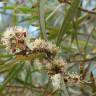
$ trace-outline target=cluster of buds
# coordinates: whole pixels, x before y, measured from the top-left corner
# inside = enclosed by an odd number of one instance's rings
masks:
[[[21,27],[15,26],[17,27],[13,27],[7,28],[8,29],[4,32],[2,40],[4,46],[5,45],[6,46],[6,50],[10,51],[12,53],[20,52],[21,50],[25,50],[26,48],[25,40],[26,38],[26,33],[27,33],[26,29],[25,29]]]
[[[80,76],[76,73],[72,72],[74,73],[67,73],[69,74],[66,73],[63,75],[59,73],[55,74],[51,76],[52,86],[53,84],[53,89],[56,90],[60,89],[62,87],[62,83],[61,82],[63,77],[64,81],[65,84],[70,86],[71,85],[79,85],[81,83]]]
[[[68,73],[70,72],[64,74],[64,82],[67,84],[80,84],[80,74],[79,76],[76,72]]]
[[[51,75],[52,75],[56,74],[61,73],[59,74],[64,73],[64,69],[66,66],[66,64],[62,58],[54,58],[51,63],[49,67],[48,68],[48,74]]]
[[[34,54],[41,53],[45,53],[47,57],[51,59],[55,57],[59,50],[59,48],[54,44],[52,44],[52,43],[39,38],[40,39],[36,39],[33,41],[29,41],[28,43],[30,44],[27,44],[29,49],[30,49],[32,54],[33,54],[36,53]]]
[[[30,40],[32,39],[28,38],[28,34],[27,30],[21,27],[16,26],[14,27],[7,28],[6,32],[5,30],[2,40],[4,46],[5,45],[7,50],[13,54],[13,53],[17,55],[19,54],[22,55],[26,55],[40,53],[44,53],[48,56],[47,57],[51,58],[55,57],[55,56],[57,53],[59,48],[55,46],[57,45],[53,44],[50,42],[40,39],[36,39],[32,41]]]
[[[66,64],[62,58],[54,58],[51,63],[52,64],[48,63],[50,64],[47,64],[48,72],[48,74],[52,82],[53,90],[57,90],[61,88],[61,83],[62,75],[64,72],[64,70],[66,66]],[[48,67],[48,65],[49,65],[49,66]]]

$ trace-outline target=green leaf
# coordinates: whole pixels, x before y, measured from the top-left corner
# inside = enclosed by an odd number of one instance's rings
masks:
[[[90,44],[90,39],[93,34],[95,31],[95,26],[94,26],[89,35],[86,41],[84,48],[85,51],[87,51],[88,45],[89,42]]]
[[[0,92],[2,92],[6,85],[8,83],[18,74],[24,65],[23,61],[21,64],[19,63],[15,65],[12,69],[11,71],[10,69],[10,71],[6,77],[4,82],[3,85],[0,86]]]
[[[26,87],[26,84],[29,83],[31,84],[32,82],[31,70],[29,66],[28,69],[26,71],[27,74],[26,75],[24,83],[24,87]]]
[[[14,56],[10,54],[0,54],[0,58],[9,58]]]
[[[36,10],[25,6],[21,6],[23,7],[18,8],[18,11],[20,11],[24,13],[31,13],[36,11]]]
[[[5,48],[7,46],[0,44],[0,48]]]
[[[67,12],[62,25],[60,31],[58,35],[56,44],[59,46],[65,33],[68,31],[70,24],[76,13],[78,9],[79,3],[80,5],[80,0],[73,0],[72,3],[72,4],[68,11]]]
[[[14,8],[14,6],[4,6],[3,9],[6,10],[13,10]]]
[[[46,39],[46,32],[45,34],[46,30],[45,26],[46,28],[45,23],[45,12],[44,8],[45,2],[44,0],[39,0],[39,19],[40,25],[41,37],[42,39]]]
[[[8,63],[8,62],[3,63],[5,62],[1,63],[0,64],[0,73],[3,73],[8,71],[12,68],[14,68],[12,67],[16,64],[17,60],[10,60],[12,61]]]

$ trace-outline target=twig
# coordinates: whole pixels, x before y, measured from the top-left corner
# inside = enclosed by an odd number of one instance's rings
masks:
[[[69,62],[71,63],[82,62],[88,62],[96,59],[96,56],[93,56],[95,57],[85,59],[79,60],[75,60]]]
[[[95,14],[96,16],[96,12],[92,11],[79,7],[78,9],[89,14]],[[66,3],[70,5],[71,5],[71,2],[67,0],[64,0],[64,3]],[[94,9],[95,9],[95,8],[94,7]]]
[[[88,72],[91,65],[90,63],[92,62],[89,62],[87,67],[84,71],[84,72],[82,76],[83,81],[87,75]]]

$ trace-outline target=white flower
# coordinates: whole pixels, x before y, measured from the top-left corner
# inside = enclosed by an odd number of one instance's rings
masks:
[[[47,50],[48,48],[51,52],[52,54],[52,52],[56,53],[60,50],[59,49],[56,45],[51,43],[52,42],[48,42]]]
[[[63,73],[65,70],[65,68],[67,65],[62,58],[54,58],[51,65],[48,69],[49,71],[49,75],[51,71],[51,74]]]
[[[53,60],[53,64],[63,67],[66,65],[66,64],[62,58],[56,58]]]
[[[28,45],[29,49],[33,50],[36,49],[45,49],[49,51],[51,52],[49,53],[53,53],[56,54],[57,53],[59,48],[54,44],[52,44],[52,43],[39,38],[39,39],[34,40],[36,41],[30,42],[31,43],[29,47]]]
[[[60,89],[61,85],[61,74],[56,74],[52,76],[51,77],[53,88],[55,90]]]
[[[33,43],[33,47],[36,48],[46,48],[47,46],[47,42],[46,44],[45,40],[40,39],[36,39]]]
[[[14,27],[6,28],[8,29],[4,32],[2,40],[4,46],[5,45],[6,46],[6,50],[7,50],[12,53],[16,53],[26,49],[26,48],[33,51],[36,49],[39,50],[41,49],[41,52],[43,49],[44,53],[46,51],[48,55],[48,51],[50,55],[51,53],[51,56],[55,56],[57,53],[59,48],[57,47],[56,46],[56,45],[51,43],[51,42],[46,41],[42,39],[36,39],[31,41],[31,39],[30,39],[26,30],[27,29],[17,26],[16,26]]]
[[[25,41],[24,41],[26,38],[26,33],[27,33],[26,29],[18,26],[14,26],[16,27],[11,27],[7,28],[3,35],[3,38],[1,40],[4,46],[5,45],[6,46],[6,50],[10,51],[10,52],[14,51],[18,52],[19,51],[25,47],[24,44]],[[22,43],[23,44],[20,43],[21,41]]]
[[[80,82],[80,75],[79,75],[75,72],[69,73],[68,71],[68,73],[65,77],[64,75],[64,79],[67,79],[67,83],[70,84],[79,84]]]

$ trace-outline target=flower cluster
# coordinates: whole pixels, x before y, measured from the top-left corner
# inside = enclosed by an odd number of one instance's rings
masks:
[[[50,54],[52,56],[55,56],[57,53],[59,49],[55,44],[52,44],[52,43],[39,38],[40,39],[37,39],[33,42],[29,42],[31,43],[31,47],[29,48],[33,51],[31,52],[45,52],[50,58]]]
[[[59,73],[55,74],[51,76],[52,86],[53,84],[53,89],[56,90],[61,88],[61,80],[63,77],[65,84],[70,85],[75,85],[73,84],[77,85],[75,84],[80,84],[81,80],[80,82],[80,76],[76,73],[72,72],[74,73],[68,73],[67,75],[67,73],[64,75],[63,75]]]
[[[64,69],[66,66],[66,64],[62,58],[54,58],[51,63],[53,63],[49,65],[48,68],[48,74],[51,75],[57,74],[60,73],[64,73]]]
[[[58,47],[56,47],[56,45],[51,43],[51,42],[46,41],[41,39],[36,39],[32,41],[31,42],[30,38],[28,38],[27,30],[21,27],[15,26],[17,27],[13,27],[7,28],[7,29],[4,33],[2,40],[4,46],[5,44],[6,48],[6,49],[12,53],[16,53],[21,52],[21,53],[23,52],[24,54],[24,51],[26,56],[26,53],[31,54],[39,52],[43,52],[47,54],[48,58],[49,57],[53,56],[52,57],[56,55],[58,51]]]
[[[3,45],[5,45],[7,50],[13,53],[20,52],[18,51],[25,50],[26,46],[25,44],[26,34],[27,33],[26,29],[23,28],[18,26],[16,26],[14,27],[6,28],[8,29],[4,32],[3,37],[1,41],[3,42]]]
[[[48,70],[48,74],[52,82],[53,89],[56,90],[60,89],[61,88],[61,84],[62,74],[63,74],[65,70],[64,69],[66,66],[66,64],[62,58],[54,58],[51,63],[52,64],[48,63],[47,66]],[[49,66],[48,67],[48,65],[49,65]]]
[[[13,53],[17,56],[19,52],[20,55],[18,57],[19,57],[23,55],[27,55],[26,57],[28,61],[28,56],[32,58],[33,55],[33,58],[35,53],[35,55],[39,53],[40,53],[40,56],[38,57],[41,57],[41,53],[45,53],[44,54],[45,57],[42,61],[39,65],[39,68],[41,64],[45,65],[49,76],[51,79],[53,87],[56,89],[60,88],[61,78],[61,76],[63,76],[65,84],[66,83],[71,83],[69,84],[78,83],[80,82],[80,77],[79,75],[74,73],[70,74],[70,73],[62,75],[65,71],[67,65],[63,59],[58,57],[57,54],[59,52],[59,48],[54,44],[51,43],[51,42],[38,38],[40,39],[36,39],[32,41],[31,41],[29,37],[28,39],[28,35],[26,29],[25,29],[21,27],[11,27],[7,29],[4,33],[2,40],[3,44],[7,47],[5,48],[12,53]],[[36,64],[37,63],[36,58],[37,60],[37,56],[34,60]],[[24,58],[22,59],[26,60]],[[47,56],[47,59],[45,59],[46,58]],[[44,63],[46,64],[43,64]]]
[[[64,78],[64,82],[68,84],[79,84],[80,82],[80,75],[79,75],[75,72],[71,73],[67,72],[69,73],[65,73]]]

